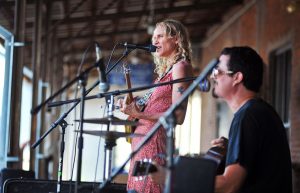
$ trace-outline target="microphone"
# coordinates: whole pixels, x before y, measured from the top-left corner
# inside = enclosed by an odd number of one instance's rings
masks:
[[[105,65],[101,54],[100,47],[98,43],[95,43],[96,57],[97,68],[99,75],[99,89],[101,93],[106,92],[109,90],[109,84],[107,82],[105,70]]]
[[[134,44],[130,44],[126,42],[125,43],[121,43],[119,44],[129,49],[140,49],[150,52],[155,52],[157,47],[151,44],[147,45]]]
[[[205,79],[199,83],[198,87],[199,91],[204,92],[209,92],[210,88],[210,82],[207,78]]]

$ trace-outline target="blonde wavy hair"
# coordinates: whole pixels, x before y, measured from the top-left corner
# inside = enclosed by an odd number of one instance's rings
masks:
[[[172,62],[168,62],[167,58],[158,57],[155,53],[153,54],[154,60],[155,65],[156,63],[156,67],[154,71],[155,72],[161,77],[169,67],[180,60],[185,60],[189,62],[191,61],[191,53],[192,53],[190,40],[189,39],[189,35],[187,30],[185,26],[180,22],[176,20],[171,19],[167,19],[163,21],[156,24],[156,27],[160,26],[161,27],[165,28],[166,35],[169,37],[176,37],[178,41],[178,43],[177,52],[175,56],[172,60]]]

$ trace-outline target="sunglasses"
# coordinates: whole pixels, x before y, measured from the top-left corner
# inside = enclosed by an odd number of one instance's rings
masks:
[[[213,68],[211,75],[211,78],[215,78],[214,79],[218,77],[220,75],[228,74],[226,75],[231,74],[235,73],[232,71],[224,71],[217,68]]]

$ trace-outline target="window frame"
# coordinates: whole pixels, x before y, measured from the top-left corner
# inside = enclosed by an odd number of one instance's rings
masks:
[[[290,123],[291,119],[290,110],[291,85],[292,60],[293,53],[292,52],[292,48],[290,44],[288,44],[272,51],[269,56],[270,65],[269,67],[270,97],[270,102],[277,112],[281,118],[284,124],[285,128],[288,134],[290,130]]]
[[[5,55],[4,53],[5,61],[4,83],[2,104],[4,104],[0,110],[2,111],[0,134],[0,168],[6,167],[7,166],[7,162],[10,161],[8,156],[9,145],[10,123],[9,118],[10,120],[11,88],[12,80],[13,60],[14,38],[13,34],[11,33],[0,25],[0,36],[5,42],[4,41]]]

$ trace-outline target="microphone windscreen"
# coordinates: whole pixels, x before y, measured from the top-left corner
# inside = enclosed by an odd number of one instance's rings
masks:
[[[198,88],[201,92],[209,92],[210,88],[210,82],[207,78],[205,79],[199,83]]]
[[[157,47],[151,44],[150,43],[149,50],[151,52],[156,52]]]

